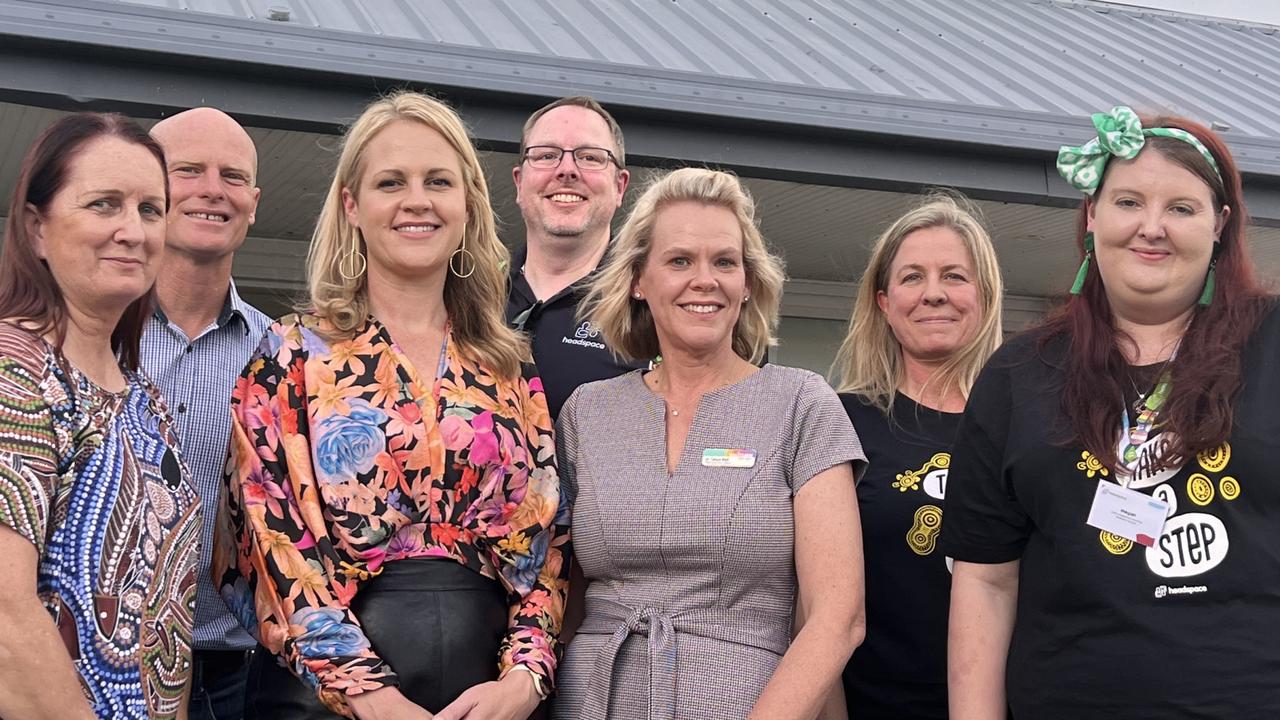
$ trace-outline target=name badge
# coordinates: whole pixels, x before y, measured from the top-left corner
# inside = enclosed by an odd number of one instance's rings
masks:
[[[753,449],[741,448],[708,448],[703,450],[701,462],[702,466],[707,467],[750,468],[756,464],[756,453]]]
[[[1152,547],[1161,534],[1169,509],[1168,503],[1137,491],[1122,487],[1107,480],[1100,480],[1087,521],[1088,525],[1124,538],[1147,547]]]

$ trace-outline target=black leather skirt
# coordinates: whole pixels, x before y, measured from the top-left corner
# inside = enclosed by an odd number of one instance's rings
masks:
[[[505,592],[497,581],[487,578],[451,559],[409,559],[388,563],[380,575],[368,581],[356,596],[351,606],[374,650],[399,677],[399,689],[406,697],[433,713],[439,712],[466,689],[498,677],[499,647],[508,625],[509,608]],[[267,720],[328,720],[341,717],[327,710],[311,689],[278,663],[275,656],[259,647],[250,670],[249,684],[256,687],[255,707],[246,709],[246,717]]]

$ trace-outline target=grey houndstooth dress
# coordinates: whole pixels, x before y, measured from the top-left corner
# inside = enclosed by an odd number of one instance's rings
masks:
[[[558,423],[559,462],[563,492],[573,504],[573,549],[588,581],[585,621],[569,645],[557,676],[559,695],[552,709],[556,720],[668,720],[675,718],[730,720],[748,715],[789,644],[796,587],[792,495],[815,474],[844,462],[865,460],[859,441],[835,393],[817,374],[768,364],[745,380],[703,395],[674,475],[666,470],[665,404],[646,387],[639,371],[580,387],[566,404]],[[706,467],[703,454],[709,449],[752,449],[755,453],[754,467]]]

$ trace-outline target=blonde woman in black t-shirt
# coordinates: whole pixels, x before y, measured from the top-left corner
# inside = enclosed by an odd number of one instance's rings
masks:
[[[1280,317],[1256,282],[1247,250],[1241,175],[1221,138],[1200,123],[1177,117],[1141,118],[1126,106],[1092,116],[1097,136],[1080,147],[1063,147],[1057,163],[1065,179],[1088,196],[1081,205],[1077,229],[1083,260],[1068,303],[1042,327],[1001,347],[975,382],[956,442],[940,548],[955,560],[949,640],[950,708],[955,720],[1057,719],[1280,718],[1280,648],[1266,629],[1280,624],[1280,491],[1274,464],[1280,453]]]
[[[845,702],[850,718],[945,718],[947,714],[945,648],[950,576],[943,554],[936,549],[952,443],[971,385],[983,364],[1000,343],[1002,282],[992,243],[970,203],[959,194],[935,194],[903,215],[877,240],[863,276],[847,335],[832,368],[842,401],[867,451],[869,466],[856,484],[864,536],[868,627],[866,639],[843,672]],[[829,704],[828,716],[846,711],[838,700]]]

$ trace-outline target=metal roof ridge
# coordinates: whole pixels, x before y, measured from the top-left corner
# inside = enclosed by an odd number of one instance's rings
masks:
[[[1255,29],[1269,35],[1276,33],[1280,26],[1264,22],[1199,14],[1190,12],[1123,3],[1110,2],[1106,0],[1029,0],[1034,4],[1049,4],[1065,7],[1081,7],[1104,12],[1114,11],[1136,17],[1151,16],[1177,22],[1194,22],[1199,24],[1214,25],[1235,29]]]

